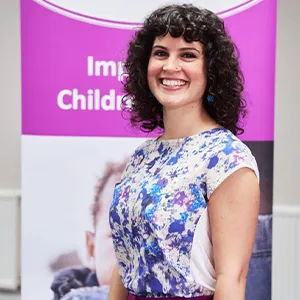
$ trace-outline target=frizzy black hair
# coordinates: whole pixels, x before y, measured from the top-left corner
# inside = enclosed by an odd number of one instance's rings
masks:
[[[201,9],[189,4],[182,5],[170,5],[157,9],[146,19],[141,29],[138,30],[129,45],[125,67],[127,77],[124,83],[125,95],[122,102],[128,108],[127,101],[130,101],[130,121],[133,126],[139,126],[144,132],[150,132],[156,129],[164,129],[162,105],[151,94],[147,80],[147,71],[149,59],[155,38],[165,36],[169,33],[174,38],[182,36],[186,42],[198,41],[203,44],[207,71],[207,85],[203,97],[203,103],[207,112],[217,123],[226,128],[236,135],[244,132],[240,124],[240,118],[246,116],[246,103],[242,95],[244,80],[240,67],[237,48],[226,31],[223,20],[209,10]],[[207,101],[207,95],[214,96],[214,102]]]

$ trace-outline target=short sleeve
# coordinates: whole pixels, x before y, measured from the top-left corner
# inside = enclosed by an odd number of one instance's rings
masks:
[[[245,167],[253,170],[256,175],[259,183],[259,172],[256,160],[248,147],[244,143],[239,140],[230,140],[232,141],[222,144],[218,145],[211,155],[208,162],[206,176],[206,181],[207,195],[208,199],[217,187],[228,177],[236,171],[240,169]]]

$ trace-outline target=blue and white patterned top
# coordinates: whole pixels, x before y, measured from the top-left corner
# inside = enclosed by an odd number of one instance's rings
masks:
[[[128,163],[120,182],[116,184],[114,195],[110,210],[110,223],[114,245],[119,266],[119,272],[125,287],[132,293],[140,296],[155,297],[193,297],[214,294],[214,289],[204,277],[203,283],[192,271],[192,265],[201,266],[201,256],[210,257],[211,253],[205,253],[209,247],[194,248],[196,261],[193,261],[192,247],[195,240],[195,232],[212,193],[222,181],[236,170],[242,167],[248,167],[254,170],[258,177],[256,161],[247,146],[229,131],[223,128],[218,128],[192,136],[174,140],[165,140],[149,139],[136,149]],[[207,272],[213,278],[213,261],[209,267],[204,263],[204,270],[196,270],[203,274]],[[207,230],[207,237],[209,230],[205,227],[199,231]],[[203,243],[211,243],[208,239]]]

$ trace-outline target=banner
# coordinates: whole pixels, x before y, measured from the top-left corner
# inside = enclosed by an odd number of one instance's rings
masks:
[[[146,135],[131,128],[128,119],[121,111],[123,65],[129,41],[145,17],[156,8],[172,1],[153,0],[144,2],[133,0],[128,1],[114,0],[103,3],[97,0],[85,1],[51,0],[21,0],[22,120],[22,300],[59,299],[70,299],[79,291],[93,295],[90,299],[106,299],[111,271],[115,261],[108,222],[108,210],[114,186],[123,170],[126,160],[137,146],[154,134]],[[274,122],[274,93],[276,26],[276,0],[228,0],[224,1],[200,0],[196,1],[177,1],[176,3],[192,3],[216,12],[222,18],[239,50],[246,82],[245,94],[249,107],[249,114],[245,124],[245,132],[241,137],[249,146],[258,160],[261,177],[262,199],[260,228],[251,263],[253,268],[249,277],[249,282],[261,277],[265,284],[265,295],[269,293],[271,282],[270,266],[271,256],[271,242],[262,256],[260,249],[266,247],[262,242],[271,241],[272,191]],[[247,287],[248,300],[271,299],[251,294],[253,289]],[[261,270],[256,265],[263,266]]]

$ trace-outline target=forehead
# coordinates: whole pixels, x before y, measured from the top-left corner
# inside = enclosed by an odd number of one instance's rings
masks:
[[[188,47],[192,47],[196,48],[200,50],[204,47],[203,46],[199,41],[187,42],[186,42],[182,36],[174,38],[169,33],[165,36],[159,36],[155,38],[153,45],[153,47],[156,46],[161,46],[166,47],[171,49],[174,48],[174,49]]]

